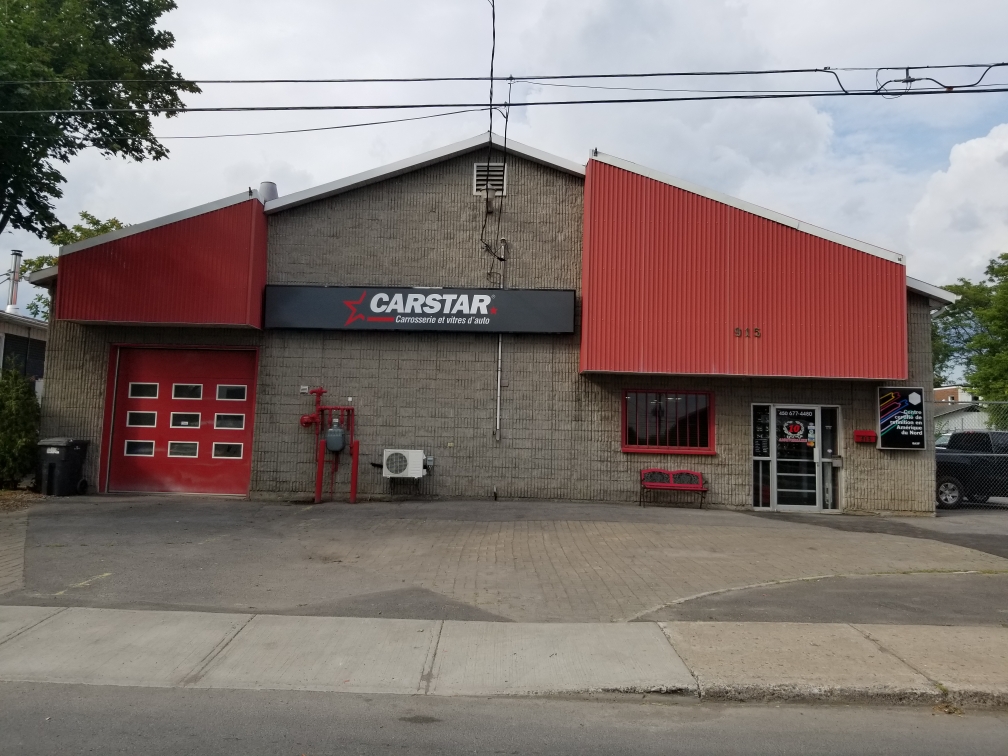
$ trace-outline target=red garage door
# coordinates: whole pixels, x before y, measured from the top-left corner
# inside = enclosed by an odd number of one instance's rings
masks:
[[[115,381],[115,404],[109,450],[109,491],[178,492],[246,495],[249,489],[255,396],[256,352],[241,350],[120,349]]]

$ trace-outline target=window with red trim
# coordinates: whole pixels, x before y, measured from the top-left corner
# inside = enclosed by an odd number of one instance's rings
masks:
[[[622,451],[627,452],[675,453],[682,454],[715,454],[713,393],[707,392],[651,391],[627,390],[623,392],[622,411]]]

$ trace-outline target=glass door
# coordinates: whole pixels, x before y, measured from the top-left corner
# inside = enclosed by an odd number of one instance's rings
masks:
[[[774,488],[776,508],[805,511],[818,510],[821,502],[820,457],[817,438],[819,407],[774,407]]]

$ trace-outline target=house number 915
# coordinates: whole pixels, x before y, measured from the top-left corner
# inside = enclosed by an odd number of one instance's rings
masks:
[[[734,330],[735,337],[740,337],[751,338],[749,337],[761,338],[762,334],[760,328],[747,328],[743,329],[737,326]]]

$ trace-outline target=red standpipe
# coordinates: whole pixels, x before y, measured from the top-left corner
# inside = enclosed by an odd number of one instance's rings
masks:
[[[347,444],[350,448],[352,457],[351,470],[350,503],[356,503],[358,473],[359,443],[354,437],[355,428],[354,415],[354,408],[348,406],[322,405],[322,397],[328,390],[318,387],[309,391],[315,398],[315,412],[310,415],[303,415],[300,419],[301,427],[315,426],[317,459],[314,503],[321,503],[325,464],[325,438],[323,434],[324,429],[332,426],[336,413],[339,413],[339,419],[347,433]],[[338,467],[333,464],[333,478]]]
[[[351,455],[352,459],[351,466],[350,499],[350,503],[356,503],[357,496],[358,474],[359,441],[354,440],[351,445]]]

